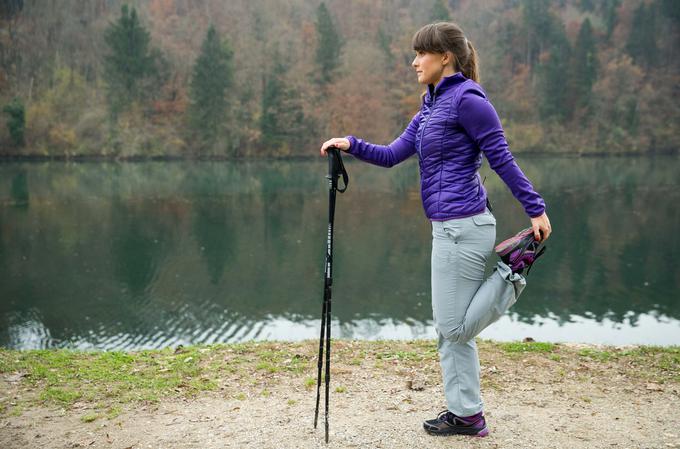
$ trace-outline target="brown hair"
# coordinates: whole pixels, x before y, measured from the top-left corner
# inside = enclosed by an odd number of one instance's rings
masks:
[[[472,44],[465,36],[461,28],[457,24],[450,22],[439,22],[430,24],[424,26],[415,33],[412,40],[412,46],[415,51],[424,51],[430,53],[444,53],[449,50],[453,55],[454,61],[454,70],[462,72],[465,77],[479,83],[480,81],[478,70],[477,54]]]

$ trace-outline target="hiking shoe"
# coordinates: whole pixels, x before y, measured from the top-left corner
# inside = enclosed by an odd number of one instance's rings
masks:
[[[481,437],[486,437],[489,433],[482,411],[470,417],[459,417],[447,410],[444,410],[434,419],[424,421],[423,426],[428,433],[435,435],[465,435]]]
[[[510,267],[512,272],[521,274],[526,267],[528,274],[532,265],[544,252],[546,247],[535,240],[532,228],[528,228],[521,231],[514,236],[507,239],[496,246],[495,251],[504,263]]]

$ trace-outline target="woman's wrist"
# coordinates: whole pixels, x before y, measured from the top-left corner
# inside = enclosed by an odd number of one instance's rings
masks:
[[[354,136],[350,135],[344,137],[346,139],[348,143],[348,147],[345,151],[349,153],[350,153],[356,141],[356,139]]]

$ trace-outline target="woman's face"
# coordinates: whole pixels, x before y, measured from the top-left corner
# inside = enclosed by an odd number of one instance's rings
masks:
[[[412,63],[412,65],[416,71],[418,83],[427,85],[430,84],[436,85],[443,75],[445,69],[450,60],[447,54],[424,52],[426,51],[416,51],[416,55]]]

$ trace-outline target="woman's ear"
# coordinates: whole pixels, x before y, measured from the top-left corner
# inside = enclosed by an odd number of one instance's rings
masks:
[[[445,66],[449,65],[451,62],[453,58],[451,57],[453,56],[451,52],[447,50],[443,55],[442,64]]]

